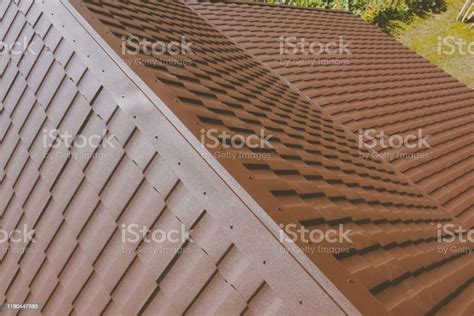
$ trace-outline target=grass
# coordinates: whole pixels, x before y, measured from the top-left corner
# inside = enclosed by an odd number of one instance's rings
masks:
[[[456,21],[456,17],[465,1],[466,0],[446,0],[444,9],[440,12],[426,15],[416,15],[405,21],[399,20],[391,21],[386,29],[392,35],[411,49],[438,66],[474,90],[474,23],[461,23]],[[453,41],[457,41],[463,45],[463,49],[456,48]],[[469,53],[467,47],[470,43],[472,47]]]

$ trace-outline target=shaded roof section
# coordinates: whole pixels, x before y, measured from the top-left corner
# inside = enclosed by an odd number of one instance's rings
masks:
[[[239,159],[218,158],[220,162],[278,224],[298,223],[311,229],[318,228],[326,230],[341,223],[353,231],[350,252],[342,255],[307,252],[308,256],[363,313],[385,310],[396,312],[408,311],[418,313],[435,312],[448,307],[468,311],[473,310],[472,302],[465,299],[464,290],[472,288],[473,257],[466,254],[439,253],[436,238],[436,224],[452,222],[452,217],[419,187],[385,161],[361,156],[354,134],[332,117],[313,96],[302,92],[300,86],[288,84],[288,78],[265,63],[263,44],[268,37],[264,34],[257,41],[253,50],[228,37],[260,25],[260,20],[278,24],[284,16],[296,23],[313,19],[314,13],[327,23],[328,30],[336,35],[346,22],[361,39],[368,40],[374,35],[373,47],[399,46],[394,40],[390,40],[357,18],[345,13],[326,12],[319,10],[283,9],[279,7],[224,4],[187,4],[180,2],[141,3],[135,2],[88,1],[74,5],[94,28],[183,122],[198,139],[202,130],[215,129],[233,134],[259,134],[261,130],[272,136],[272,148],[227,149],[222,146],[208,151],[221,158],[225,153],[238,153]],[[193,55],[187,57],[191,61],[176,65],[165,61],[169,56],[152,58],[155,62],[138,65],[132,61],[151,59],[142,52],[138,55],[122,54],[122,37],[131,35],[151,40],[181,41],[183,35],[192,45]],[[408,56],[420,63],[420,68],[434,71],[434,67],[407,51],[392,56],[398,58]],[[232,23],[241,23],[240,19],[249,23],[245,28],[232,27]],[[327,89],[329,98],[331,88],[339,91],[336,85]],[[254,154],[267,154],[263,160]],[[357,66],[359,70],[365,67],[363,63]],[[300,247],[309,246],[298,241]],[[438,76],[449,77],[437,71]],[[207,19],[200,18],[196,12]]]
[[[464,85],[378,29],[352,15],[342,13],[248,4],[193,2],[193,9],[257,59],[290,82],[294,87],[320,105],[332,116],[353,132],[359,134],[359,129],[383,131],[388,135],[418,135],[418,129],[422,129],[423,135],[430,135],[428,143],[431,147],[391,149],[385,149],[379,146],[374,149],[398,170],[406,175],[425,192],[434,198],[437,202],[470,227],[474,225],[474,91]],[[325,44],[342,42],[348,46],[348,52],[332,54],[318,52],[320,47],[316,45],[316,53],[305,54],[305,52],[283,44],[282,36],[293,44],[305,39],[307,45],[313,42]],[[284,52],[281,47],[289,47]]]

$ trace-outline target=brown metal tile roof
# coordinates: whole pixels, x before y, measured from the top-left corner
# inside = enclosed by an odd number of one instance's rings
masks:
[[[193,44],[192,64],[182,67],[133,65],[132,67],[178,116],[197,137],[203,127],[231,131],[237,127],[256,132],[263,128],[275,136],[270,159],[220,159],[221,163],[274,219],[279,224],[300,223],[309,227],[330,227],[342,222],[355,231],[351,254],[337,257],[338,262],[328,254],[308,255],[363,312],[370,295],[348,289],[347,278],[339,278],[344,268],[388,309],[394,311],[410,310],[428,312],[471,278],[472,257],[467,255],[445,257],[436,253],[435,223],[450,222],[450,217],[418,187],[384,161],[361,159],[353,136],[316,103],[259,62],[182,3],[138,4],[97,3],[91,2],[86,5],[89,11],[79,8],[96,30],[119,52],[121,36],[134,34],[151,38],[166,38],[177,41],[183,35]],[[326,14],[330,24],[334,25],[334,14],[379,36],[372,28],[348,14],[307,10],[311,14]],[[442,272],[457,264],[464,273],[464,280],[458,284],[451,275]],[[257,15],[259,9],[276,14],[292,12],[296,15],[301,12],[265,6],[249,7]],[[439,281],[454,284],[438,292],[434,300],[422,299],[429,293],[433,294]],[[267,19],[237,14],[256,28]],[[238,9],[240,5],[215,5],[228,13]],[[412,295],[406,295],[407,285],[415,288]],[[141,24],[139,31],[126,20]],[[236,27],[234,32],[243,34],[242,27]],[[279,23],[278,15],[273,15],[274,23]],[[435,68],[423,61],[422,67]]]
[[[0,171],[0,226],[2,230],[0,246],[0,302],[39,304],[39,313],[50,315],[76,314],[80,315],[119,314],[123,315],[200,314],[204,311],[217,314],[253,313],[308,314],[318,311],[330,314],[357,314],[357,310],[333,284],[304,256],[277,240],[278,227],[254,201],[244,195],[235,180],[222,171],[222,166],[206,159],[199,143],[153,92],[124,64],[112,56],[107,46],[68,3],[22,1],[1,6],[0,39],[9,45],[24,37],[31,49],[3,52],[0,58]],[[177,242],[151,243],[142,240],[122,243],[120,231],[123,225],[133,223],[168,232],[183,227],[192,237]],[[46,146],[43,132],[57,129],[62,134],[109,137],[112,145],[94,148],[58,140],[58,148]],[[24,226],[35,231],[34,241],[4,240],[4,230],[9,232]],[[4,307],[2,314],[18,313]]]
[[[400,171],[406,175],[425,192],[433,197],[437,202],[470,227],[474,225],[474,144],[473,140],[474,126],[474,91],[405,47],[383,32],[350,14],[338,12],[231,3],[192,2],[192,8],[210,23],[275,72],[290,82],[294,87],[320,105],[333,117],[356,134],[359,129],[376,129],[391,135],[403,135],[414,134],[420,127],[426,135],[430,135],[429,142],[432,148],[417,148],[386,149],[379,147],[374,148]],[[280,54],[280,36],[317,41],[324,44],[336,42],[341,38],[347,43],[350,54],[334,55],[318,54],[312,64],[292,62],[284,64],[285,57]],[[312,57],[299,52],[289,58],[296,60],[306,60]],[[327,60],[341,60],[345,64],[323,63]],[[418,159],[409,159],[412,155],[417,153]]]
[[[363,314],[408,313],[472,313],[473,256],[468,253],[438,253],[436,224],[459,222],[418,185],[387,161],[362,158],[353,133],[314,99],[248,50],[210,21],[209,12],[215,11],[217,19],[240,9],[240,5],[200,5],[171,1],[150,2],[76,1],[72,4],[93,28],[87,27],[68,5],[22,1],[19,6],[5,5],[0,32],[2,38],[15,41],[20,32],[27,32],[39,46],[40,54],[10,55],[7,62],[1,62],[0,94],[1,150],[0,217],[2,227],[17,227],[24,222],[37,229],[37,251],[22,255],[3,253],[0,274],[0,291],[4,302],[39,302],[44,314],[179,314],[226,313],[315,314],[357,314],[351,303]],[[119,225],[136,221],[157,227],[171,228],[184,223],[195,241],[176,245],[182,252],[156,256],[150,253],[120,254]],[[287,249],[281,253],[273,224],[297,224],[325,231],[342,223],[352,231],[348,254],[336,255],[319,252],[317,246],[297,241],[314,266]],[[112,159],[45,159],[40,132],[42,128],[54,128],[89,135],[105,129],[116,146],[95,153],[109,154]],[[122,55],[122,35],[180,42],[182,35],[193,44],[189,63],[173,64],[154,58],[155,63],[129,65],[137,76],[113,56],[119,55],[126,62],[151,57]],[[218,166],[201,157],[206,149],[193,147],[204,127],[235,133],[257,133],[261,130],[273,136],[271,149],[209,149],[214,156],[231,152],[246,156],[239,159],[220,158]],[[332,14],[376,33],[352,16],[331,11],[287,9],[280,7],[254,6],[270,12],[321,14],[338,29]],[[59,147],[48,152],[81,153],[81,149]],[[256,154],[269,154],[266,159],[257,159]],[[260,206],[271,219],[259,213]],[[252,18],[255,25],[264,19]]]

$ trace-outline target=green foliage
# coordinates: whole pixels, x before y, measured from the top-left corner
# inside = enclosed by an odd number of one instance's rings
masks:
[[[299,6],[311,7],[315,7],[326,8],[331,1],[332,3],[332,0],[269,0],[265,1],[262,2],[264,2],[274,4],[294,5]]]
[[[403,3],[401,4],[381,3],[383,4],[369,4],[362,12],[360,16],[369,22],[383,27],[385,25],[391,20],[395,19],[400,20],[404,20],[408,18],[411,13],[411,9],[408,5]]]
[[[349,11],[360,16],[369,22],[385,28],[391,20],[406,20],[415,14],[422,15],[428,12],[436,12],[444,9],[444,0],[259,0],[264,2],[276,4],[293,5],[309,7],[315,7],[329,9],[336,9]]]

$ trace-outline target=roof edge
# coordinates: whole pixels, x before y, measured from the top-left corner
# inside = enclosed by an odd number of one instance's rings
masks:
[[[242,4],[260,6],[269,7],[284,8],[288,8],[298,10],[311,10],[316,11],[331,12],[350,15],[354,15],[355,16],[352,12],[338,9],[328,9],[313,7],[305,7],[298,5],[289,5],[277,3],[269,3],[257,2],[253,2],[249,0],[191,0],[194,2],[202,2],[221,3]]]

